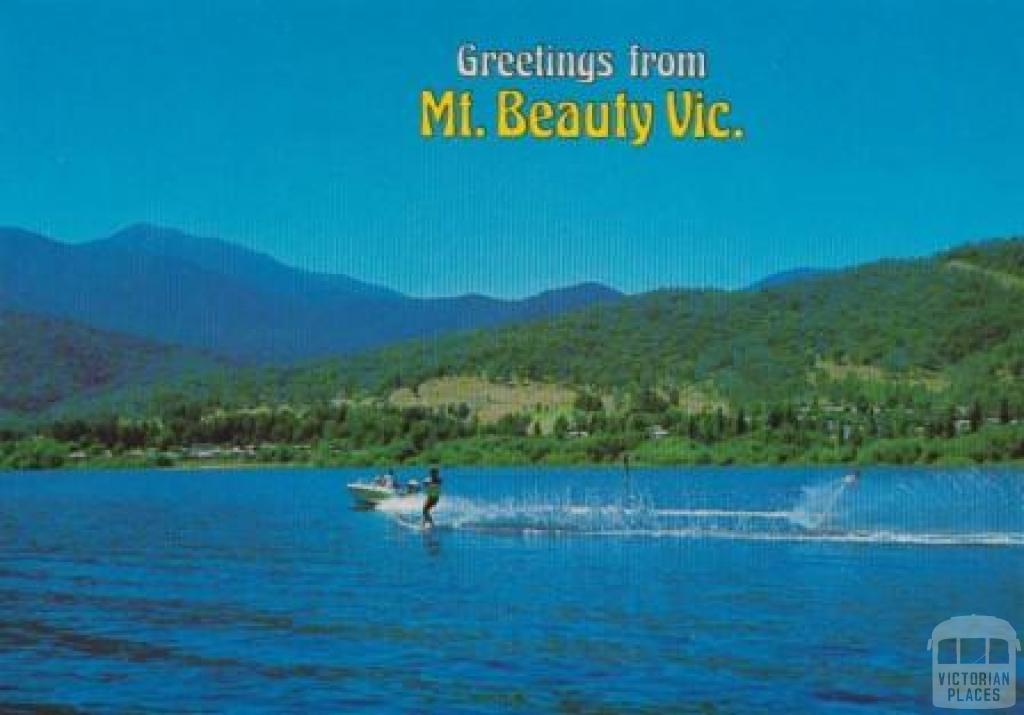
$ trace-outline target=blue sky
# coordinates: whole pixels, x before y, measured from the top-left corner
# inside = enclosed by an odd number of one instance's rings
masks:
[[[885,256],[921,255],[964,241],[1024,232],[1023,4],[1016,2],[663,2],[410,3],[73,0],[4,0],[0,13],[0,224],[25,226],[71,242],[103,236],[128,223],[148,221],[233,240],[309,269],[341,272],[422,296],[480,292],[511,297],[582,280],[598,280],[631,292],[671,285],[739,286],[786,267],[846,265]],[[703,48],[712,74],[701,86],[708,94],[729,96],[747,136],[742,142],[711,145],[673,142],[660,137],[640,150],[616,143],[426,142],[417,135],[419,90],[473,88],[482,103],[499,87],[514,86],[541,97],[609,96],[619,89],[657,100],[666,88],[692,85],[615,78],[582,90],[572,82],[475,81],[457,78],[454,59],[460,41],[519,49],[542,41],[563,48],[608,47],[621,58],[630,41],[654,48]]]

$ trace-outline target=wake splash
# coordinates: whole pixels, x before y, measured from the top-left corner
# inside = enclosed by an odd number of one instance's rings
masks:
[[[593,496],[581,499],[570,494],[560,498],[533,498],[484,501],[446,495],[432,514],[439,529],[514,535],[568,535],[614,538],[691,539],[718,539],[773,542],[809,542],[925,546],[967,546],[1024,547],[1024,531],[985,530],[963,531],[904,528],[883,523],[859,523],[850,517],[850,492],[858,488],[838,479],[803,487],[794,505],[788,509],[659,507],[644,493],[634,492],[612,500]],[[419,528],[422,497],[414,495],[390,500],[376,507],[402,526]]]

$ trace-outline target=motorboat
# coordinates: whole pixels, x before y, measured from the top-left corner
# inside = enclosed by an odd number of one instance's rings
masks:
[[[354,499],[358,504],[372,506],[392,498],[419,493],[420,485],[415,479],[403,484],[399,483],[391,473],[376,476],[372,481],[359,481],[347,484],[347,488]]]

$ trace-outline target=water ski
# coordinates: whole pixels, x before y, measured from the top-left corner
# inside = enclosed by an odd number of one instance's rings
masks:
[[[399,525],[412,530],[421,531],[425,529],[422,519],[418,514],[414,515],[410,514],[396,514],[394,519]]]

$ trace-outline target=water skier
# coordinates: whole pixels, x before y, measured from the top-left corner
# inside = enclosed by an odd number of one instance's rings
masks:
[[[430,512],[437,504],[440,500],[442,479],[441,481],[438,467],[431,467],[429,474],[423,485],[426,497],[422,511],[423,521],[424,528],[428,528],[433,526],[433,520]]]

